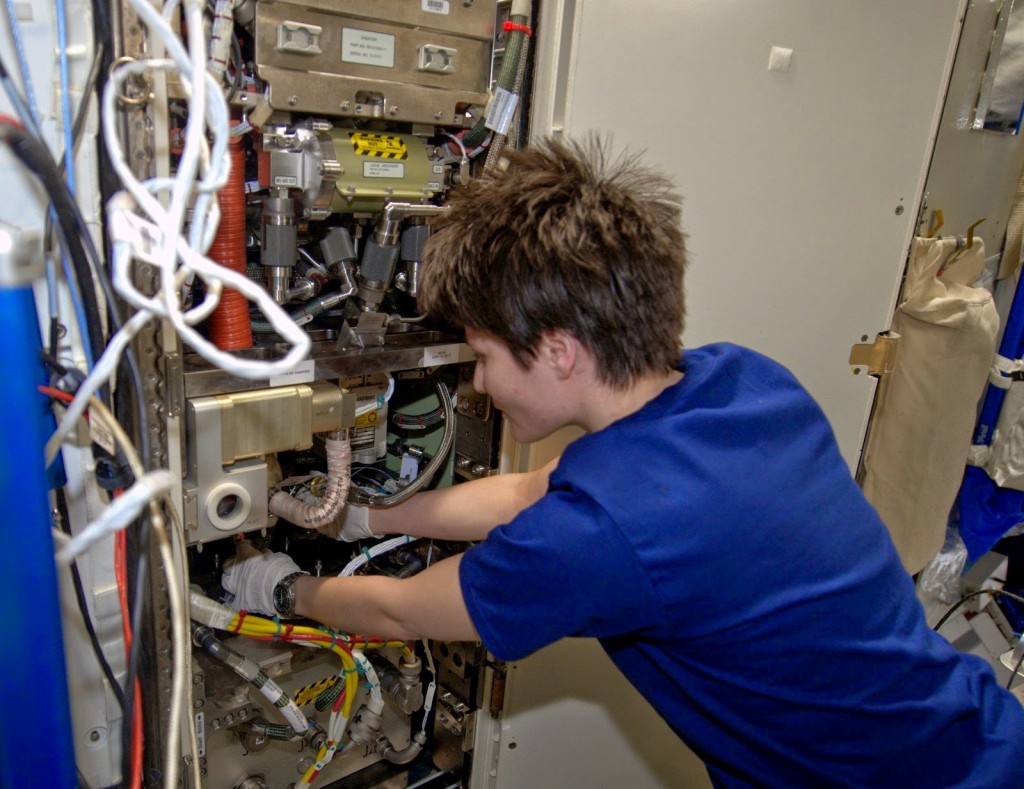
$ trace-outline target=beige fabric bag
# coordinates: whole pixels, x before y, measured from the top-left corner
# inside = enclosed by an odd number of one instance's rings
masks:
[[[976,238],[971,248],[958,249],[956,238],[929,239],[917,238],[913,243],[903,300],[894,316],[892,331],[901,337],[892,373],[882,378],[863,459],[862,488],[887,525],[906,570],[913,575],[922,570],[942,546],[949,513],[957,494],[969,451],[979,403],[986,384],[995,349],[999,318],[990,292],[973,286],[985,264],[984,244]]]

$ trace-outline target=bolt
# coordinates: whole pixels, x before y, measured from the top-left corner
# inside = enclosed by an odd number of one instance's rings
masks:
[[[904,212],[904,206],[900,205],[898,206],[897,206],[895,210],[895,214],[898,216],[902,215]]]
[[[95,743],[100,741],[102,737],[101,732],[97,729],[93,729],[89,734],[89,738],[91,742]]]
[[[247,709],[243,708],[244,709],[239,710],[238,715],[239,719],[245,721],[248,717],[249,713]]]
[[[198,685],[202,684],[203,680],[203,674],[195,674],[193,677],[193,684]]]
[[[198,710],[202,709],[205,703],[203,699],[196,699],[194,702],[194,708]]]
[[[291,106],[295,106],[298,102],[298,96],[296,95],[291,95],[288,100],[288,104]]]
[[[396,106],[391,108],[391,113],[393,116],[398,114],[399,110],[400,109]]]
[[[443,117],[443,113],[442,111],[438,111],[434,113],[434,117],[435,119],[439,120]]]
[[[218,731],[221,727],[221,722],[219,718],[214,718],[210,723],[210,728],[214,731]]]
[[[230,726],[234,721],[234,715],[231,713],[229,713],[224,716],[224,724]]]
[[[345,111],[349,110],[351,103],[348,101],[342,101],[341,104],[341,109]]]

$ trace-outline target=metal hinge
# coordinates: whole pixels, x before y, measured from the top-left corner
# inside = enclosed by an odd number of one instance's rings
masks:
[[[900,338],[900,335],[888,331],[877,334],[874,343],[867,343],[857,344],[852,347],[849,358],[849,364],[856,368],[866,367],[869,376],[878,377],[893,371]]]

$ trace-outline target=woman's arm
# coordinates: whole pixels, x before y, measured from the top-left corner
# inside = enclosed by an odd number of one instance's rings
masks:
[[[297,579],[294,588],[297,615],[311,618],[343,631],[406,641],[428,638],[449,641],[476,641],[479,637],[466,608],[459,581],[459,566],[462,556],[458,555],[444,560],[407,579],[399,579],[381,576],[329,577],[306,576]]]
[[[437,490],[421,492],[395,507],[369,510],[369,527],[374,536],[393,533],[460,541],[475,541],[484,539],[493,527],[509,522],[520,512],[538,501],[547,491],[549,476],[559,463],[557,457],[543,467],[534,471],[485,477]]]

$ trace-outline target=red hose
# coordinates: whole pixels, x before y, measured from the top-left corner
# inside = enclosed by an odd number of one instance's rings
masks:
[[[221,218],[217,233],[209,251],[211,260],[242,275],[247,277],[246,239],[245,151],[241,137],[232,137],[229,146],[231,165],[229,180],[218,196],[221,213]],[[253,344],[248,300],[237,291],[225,287],[218,306],[208,320],[210,340],[221,350],[233,351],[251,348]]]

